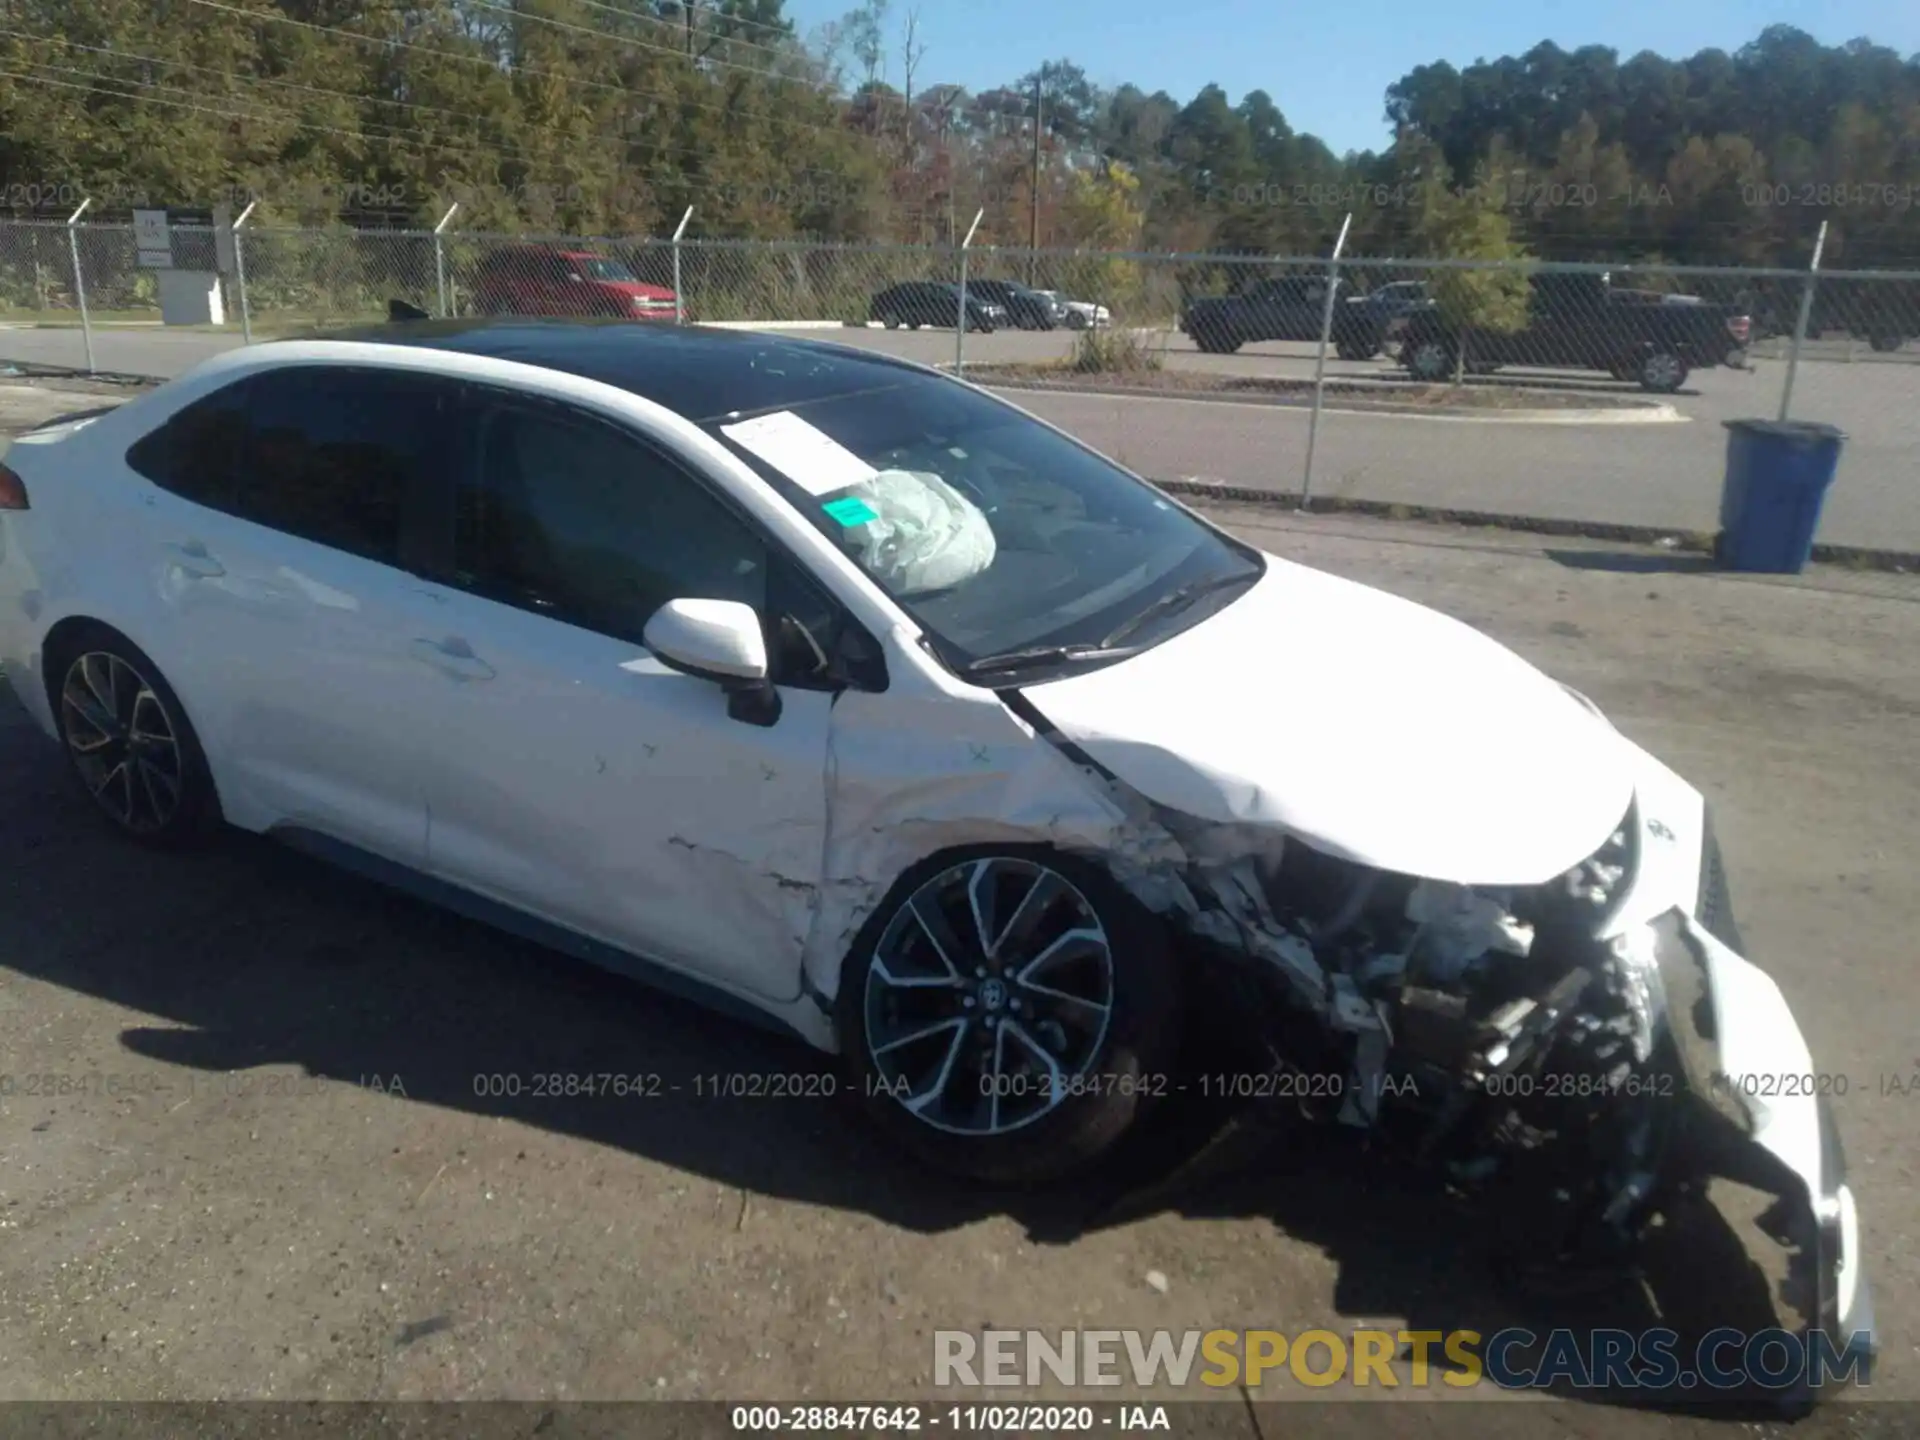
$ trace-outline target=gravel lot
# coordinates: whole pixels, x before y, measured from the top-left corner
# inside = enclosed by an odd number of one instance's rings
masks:
[[[1752,371],[1701,370],[1673,400],[1683,424],[1538,423],[1478,415],[1446,418],[1349,412],[1325,415],[1316,445],[1315,494],[1472,512],[1701,531],[1716,529],[1728,418],[1775,416],[1786,366],[1779,359],[1758,359]],[[1850,437],[1818,537],[1828,543],[1920,553],[1920,493],[1913,459],[1920,454],[1920,366],[1905,353],[1847,361],[1844,342],[1818,342],[1798,369],[1793,415],[1839,425]],[[1157,480],[1201,478],[1286,493],[1301,486],[1309,420],[1304,409],[1181,399],[1021,393],[1009,397]],[[153,328],[97,331],[95,352],[101,368],[170,377],[240,337]],[[1169,342],[1170,365],[1234,375],[1312,378],[1312,346],[1263,343],[1231,356],[1202,356],[1177,334]],[[930,363],[952,362],[954,334],[838,328],[797,334],[879,348]],[[1072,335],[1008,332],[969,338],[968,357],[987,363],[1033,362],[1069,353]],[[0,329],[0,359],[82,365],[81,337],[73,330]],[[1493,382],[1641,393],[1593,374],[1513,371]],[[1328,375],[1392,377],[1387,362],[1335,362]]]
[[[1487,1236],[1419,1190],[1336,1148],[1279,1155],[1244,1180],[1102,1223],[1110,1190],[1016,1204],[966,1193],[903,1166],[836,1101],[702,1098],[702,1076],[820,1072],[811,1054],[245,838],[205,858],[158,858],[110,838],[67,787],[54,753],[7,700],[0,725],[0,1073],[76,1075],[86,1094],[0,1097],[0,1399],[894,1399],[931,1393],[931,1331],[945,1327],[1463,1327],[1597,1321],[1523,1311],[1488,1282]],[[1786,989],[1820,1062],[1851,1078],[1839,1108],[1864,1213],[1887,1350],[1872,1398],[1915,1400],[1915,1110],[1880,1080],[1914,1073],[1912,856],[1920,851],[1920,578],[1822,571],[1783,581],[1720,576],[1669,554],[1223,507],[1222,517],[1268,549],[1432,603],[1483,627],[1598,700],[1624,729],[1701,784],[1715,804],[1748,943]],[[1473,1406],[1476,1436],[1752,1434],[1754,1430],[1592,1404]],[[649,1099],[494,1099],[487,1077],[557,1072],[656,1074],[680,1091]],[[1438,1435],[1439,1407],[1287,1406],[1284,1433]],[[1874,1402],[1797,1433],[1908,1434],[1912,1409]],[[1277,1440],[1277,1422],[1249,1416],[1245,1434]]]

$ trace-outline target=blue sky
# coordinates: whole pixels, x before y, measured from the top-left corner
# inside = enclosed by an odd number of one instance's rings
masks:
[[[1920,0],[1613,0],[1606,4],[1534,0],[1341,0],[1311,7],[1250,0],[917,0],[925,49],[915,86],[945,81],[980,90],[1015,79],[1049,58],[1071,58],[1103,85],[1131,81],[1150,91],[1162,88],[1184,102],[1208,82],[1220,83],[1234,100],[1253,88],[1267,89],[1295,129],[1317,134],[1336,150],[1381,147],[1389,139],[1381,113],[1384,88],[1418,64],[1444,58],[1457,66],[1526,49],[1548,37],[1569,50],[1584,44],[1607,44],[1625,58],[1646,48],[1676,58],[1710,46],[1734,50],[1773,23],[1789,23],[1832,45],[1863,35],[1908,55],[1920,51]],[[852,9],[852,0],[788,0],[788,12],[803,33]],[[899,85],[898,36],[913,0],[892,0],[889,21],[896,40],[886,79]]]

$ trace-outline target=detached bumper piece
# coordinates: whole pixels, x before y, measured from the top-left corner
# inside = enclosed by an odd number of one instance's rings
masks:
[[[1808,1332],[1820,1331],[1827,1356],[1861,1359],[1856,1375],[1865,1382],[1880,1349],[1870,1285],[1864,1272],[1861,1225],[1835,1118],[1805,1040],[1775,982],[1694,919],[1675,909],[1653,924],[1664,1018],[1689,1095],[1687,1139],[1676,1161],[1762,1189],[1779,1200],[1767,1227],[1790,1253],[1790,1274],[1806,1293],[1791,1298],[1806,1317]]]

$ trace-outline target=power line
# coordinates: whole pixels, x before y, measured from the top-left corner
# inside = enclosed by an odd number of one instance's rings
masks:
[[[654,44],[594,27],[584,26],[516,9],[514,5],[496,0],[466,0],[469,5],[510,15],[517,20],[550,26],[569,33],[584,35],[689,60],[695,63],[737,70],[747,74],[789,81],[796,78],[786,73],[704,55],[694,57],[681,47]],[[870,96],[863,92],[863,97],[887,102],[900,101],[904,110],[904,97],[897,95]],[[629,16],[665,25],[673,23],[655,17]],[[771,47],[749,46],[772,55],[779,53]],[[614,14],[625,14],[615,9]]]
[[[567,29],[614,39],[685,57],[689,53],[681,46],[657,46],[595,28],[574,25],[517,9],[512,4],[494,3],[490,0],[467,0],[472,4],[510,14],[516,19],[554,25]],[[684,35],[684,27],[663,17],[625,10],[593,0],[572,0],[585,8],[608,13],[622,20],[663,27]],[[714,42],[778,57],[791,54],[774,45],[767,45],[720,35]],[[762,25],[766,22],[740,22]]]
[[[840,135],[848,133],[843,127],[792,120],[780,114],[684,97],[669,92],[645,90],[514,63],[506,67],[510,74],[553,78],[572,85],[630,96],[637,94],[658,99],[669,99],[726,115],[764,119],[793,128]],[[502,67],[492,59],[402,40],[381,37],[300,20],[290,16],[249,11],[219,0],[188,0],[192,4],[254,20],[282,24],[379,47],[412,51],[479,66],[498,73]],[[840,104],[838,97],[789,79],[821,98]]]
[[[362,105],[390,105],[442,115],[483,126],[498,123],[498,118],[421,103],[367,96],[267,77],[245,76],[194,64],[82,44],[57,37],[51,37],[66,47],[128,61],[187,70],[251,84],[278,86],[316,95],[349,100]],[[137,84],[144,88],[158,88],[186,94],[196,93],[169,86],[157,86],[145,81],[136,82],[36,61],[25,61],[30,65],[125,86]],[[502,139],[479,142],[491,149],[500,149],[547,164],[551,157],[529,149],[522,144]],[[833,175],[838,172],[815,167],[788,172],[797,175]],[[0,26],[0,33],[30,40],[43,38]],[[230,118],[258,118],[278,122],[286,117],[276,114],[236,116]],[[388,133],[368,139],[404,140],[405,136]],[[394,128],[375,121],[382,131],[390,132]],[[367,121],[358,120],[363,132]],[[232,97],[241,101],[248,97]]]
[[[0,69],[0,78],[135,102],[155,104],[232,119],[282,124],[296,129],[370,143],[382,143],[422,153],[451,151],[473,155],[491,155],[498,147],[490,145],[466,145],[448,141],[419,141],[397,136],[375,136],[256,111],[219,109],[156,95],[101,89],[102,85],[125,85],[131,83],[94,74],[92,84],[81,84]],[[650,179],[665,173],[673,187],[694,191],[718,192],[763,189],[773,194],[783,187],[703,179],[683,171],[656,166],[649,169],[622,167],[622,178],[644,177]],[[65,74],[87,75],[91,73],[26,61]],[[452,189],[466,182],[453,182]]]

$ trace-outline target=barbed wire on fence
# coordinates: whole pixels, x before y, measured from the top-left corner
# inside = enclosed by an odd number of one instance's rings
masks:
[[[1618,384],[1671,393],[1701,370],[1787,354],[1806,310],[1804,344],[1842,345],[1849,358],[1919,358],[1920,271],[1822,271],[1811,282],[1807,270],[1666,264],[1375,256],[1323,257],[976,246],[963,252],[970,302],[955,358],[965,364],[967,335],[982,330],[1106,331],[1161,355],[1175,348],[1225,354],[1271,345],[1327,346],[1329,357],[1385,382],[1468,385],[1505,371],[1580,370]],[[171,267],[211,277],[226,323],[255,337],[384,320],[394,299],[436,315],[594,315],[702,323],[839,325],[958,330],[963,247],[885,243],[480,233],[463,231],[246,228],[238,238],[245,267],[221,263],[221,238],[211,226],[170,226]],[[168,323],[158,272],[143,262],[132,225],[0,220],[0,319],[53,324]],[[1046,363],[1072,358],[1065,344]]]

